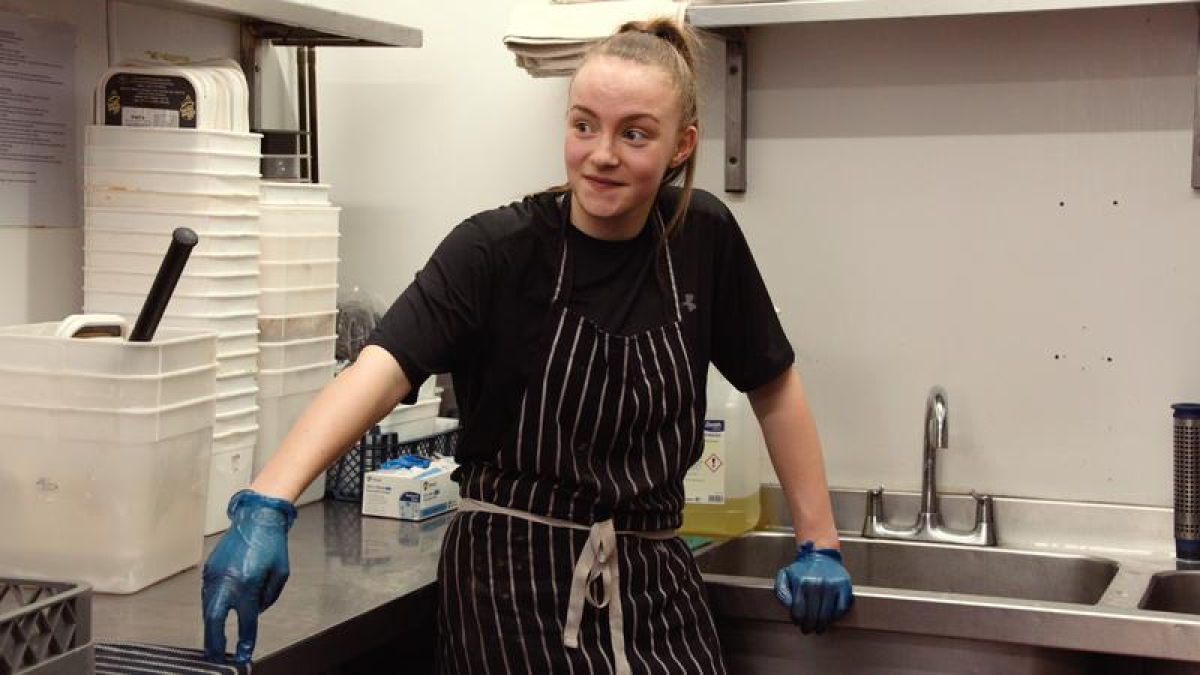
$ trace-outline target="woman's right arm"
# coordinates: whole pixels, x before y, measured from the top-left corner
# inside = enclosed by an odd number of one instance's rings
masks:
[[[274,454],[251,485],[251,489],[264,495],[281,498],[291,502],[322,472],[361,438],[363,433],[387,414],[410,392],[411,385],[402,368],[388,351],[378,346],[369,345],[363,348],[355,362],[326,385],[292,427]]]

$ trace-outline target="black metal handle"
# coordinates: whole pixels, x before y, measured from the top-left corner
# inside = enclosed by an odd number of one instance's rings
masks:
[[[128,340],[134,342],[149,342],[155,333],[192,250],[198,242],[198,235],[191,228],[181,227],[175,229],[169,246]]]

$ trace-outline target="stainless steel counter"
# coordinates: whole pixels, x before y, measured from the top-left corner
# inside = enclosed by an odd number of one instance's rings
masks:
[[[435,578],[442,537],[452,515],[443,515],[418,523],[360,516],[359,505],[326,500],[301,507],[289,541],[291,576],[278,603],[261,616],[255,657],[256,675],[320,673],[408,632],[426,632],[434,620],[436,609]],[[135,641],[201,649],[203,640],[200,599],[200,571],[197,566],[131,595],[95,595],[93,605],[93,639]],[[227,625],[230,650],[235,643],[236,621],[232,614]],[[206,539],[205,554],[217,544],[218,534]]]

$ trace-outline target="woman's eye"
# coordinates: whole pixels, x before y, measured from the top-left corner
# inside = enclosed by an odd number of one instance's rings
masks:
[[[572,123],[572,128],[576,131],[582,133],[588,133],[591,129],[591,125],[585,121],[580,120]]]
[[[637,142],[645,141],[648,137],[646,133],[638,129],[628,129],[623,133],[626,139]]]

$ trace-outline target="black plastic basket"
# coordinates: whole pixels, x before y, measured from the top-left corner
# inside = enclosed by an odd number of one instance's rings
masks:
[[[431,457],[435,455],[453,456],[461,429],[456,428],[393,444],[374,442],[367,438],[354,446],[326,471],[326,496],[341,501],[361,502],[364,477],[368,472],[378,469],[385,461],[404,455],[415,455]]]
[[[94,669],[94,650],[91,639],[91,608],[92,588],[86,584],[35,580],[0,578],[0,675],[47,675],[92,673]]]

